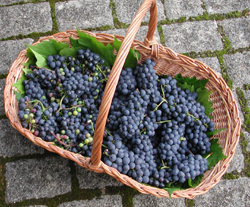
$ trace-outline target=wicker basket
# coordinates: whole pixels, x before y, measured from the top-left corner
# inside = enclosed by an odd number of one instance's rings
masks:
[[[157,43],[154,37],[154,32],[157,25],[157,10],[155,0],[145,0],[139,9],[130,26],[125,37],[116,35],[118,40],[123,41],[122,45],[118,53],[103,95],[95,130],[92,153],[90,159],[79,154],[73,153],[55,146],[53,143],[44,141],[40,138],[35,136],[27,129],[23,128],[18,117],[18,105],[11,85],[16,82],[22,74],[22,64],[28,60],[26,56],[26,50],[21,51],[17,58],[13,63],[6,79],[6,84],[4,92],[4,102],[6,114],[10,121],[12,126],[35,144],[42,147],[51,152],[57,153],[61,156],[72,160],[81,166],[98,173],[106,173],[118,180],[120,182],[145,194],[151,194],[158,197],[170,197],[167,191],[139,183],[126,175],[120,173],[115,169],[104,164],[101,160],[101,148],[106,121],[122,68],[130,48],[134,48],[139,51],[143,61],[147,58],[152,58],[156,61],[156,65],[155,69],[158,74],[165,74],[173,76],[181,73],[185,77],[191,77],[195,76],[199,79],[209,79],[206,88],[213,91],[209,99],[213,101],[214,111],[212,115],[214,117],[215,129],[227,128],[214,137],[219,138],[219,142],[227,158],[221,161],[214,167],[210,170],[206,172],[201,183],[196,187],[174,192],[171,197],[176,198],[182,197],[191,199],[198,195],[204,194],[218,183],[225,172],[234,155],[236,146],[239,140],[241,124],[237,107],[231,91],[223,79],[219,76],[210,68],[199,61],[190,58],[172,51],[172,50]],[[149,28],[144,43],[134,39],[142,20],[150,7],[150,13]],[[59,33],[41,39],[33,45],[52,38],[56,40],[69,43],[69,35],[73,38],[78,38],[78,33],[74,30],[70,30]],[[103,43],[113,43],[115,35],[111,35],[99,33],[95,34],[87,31],[82,31],[93,36],[99,41]]]

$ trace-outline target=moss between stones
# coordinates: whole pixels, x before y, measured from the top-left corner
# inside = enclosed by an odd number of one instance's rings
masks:
[[[4,113],[3,115],[0,115],[0,120],[3,119],[7,119],[7,117]]]
[[[244,84],[243,86],[244,90],[250,90],[250,84]]]
[[[248,143],[245,137],[243,132],[241,133],[240,142],[241,147],[242,145],[242,150],[244,157],[244,165],[245,165],[243,170],[242,171],[240,175],[243,176],[245,176],[250,177],[250,152],[249,152],[246,150]]]
[[[248,99],[245,98],[244,93],[239,87],[238,89],[237,87],[236,92],[238,96],[240,106],[244,116],[244,122],[242,125],[242,129],[250,133],[250,110],[248,106]],[[242,147],[242,151],[245,158],[244,161],[245,166],[241,173],[241,176],[246,176],[250,177],[250,152],[246,151],[248,143],[243,132],[241,132],[240,137],[240,143]]]
[[[125,186],[121,187],[122,202],[123,206],[124,207],[133,207],[133,197],[138,194],[140,193],[134,189],[127,186]]]
[[[163,30],[161,25],[158,25],[157,27],[160,38],[160,41],[162,45],[165,45],[166,41],[165,43],[165,37],[163,33]]]
[[[224,61],[223,56],[224,53],[220,51],[216,51],[218,60],[219,60],[220,65],[223,79],[225,80],[230,89],[232,89],[233,83],[233,81],[229,76],[227,72],[227,69],[226,69]]]
[[[194,21],[211,20],[221,20],[235,18],[244,17],[248,15],[249,15],[249,9],[245,9],[247,10],[239,11],[234,11],[229,13],[223,14],[209,14],[208,12],[204,12],[203,15],[202,15],[195,17],[191,17],[190,16],[189,21]]]
[[[118,20],[118,16],[117,16],[115,4],[113,0],[110,0],[110,7],[112,10],[113,21],[115,26],[115,28],[119,29],[123,28],[127,28],[129,25],[125,23],[123,23]]]
[[[202,9],[206,10],[206,7],[204,3],[201,4]]]
[[[232,89],[233,83],[233,81],[229,76],[227,72],[227,67],[226,69],[223,57],[224,54],[229,54],[231,52],[232,48],[231,43],[227,36],[225,34],[224,30],[222,26],[218,25],[218,31],[220,34],[222,38],[223,46],[223,50],[217,51],[216,50],[216,54],[220,64],[222,73],[222,76],[227,83],[228,87]]]
[[[238,179],[240,176],[238,172],[234,172],[230,173],[227,173],[223,175],[223,179],[227,179],[230,180],[234,179]]]
[[[194,207],[195,205],[195,204],[194,200],[189,199],[185,199],[185,203],[186,207]]]
[[[7,77],[7,74],[0,74],[0,79],[3,79]]]
[[[0,164],[1,162],[0,167],[0,206],[3,206],[7,205],[5,203],[5,196],[6,182],[4,178],[5,172],[6,174],[4,166],[1,161],[2,160],[0,157]]]
[[[244,129],[250,133],[250,110],[248,106],[248,99],[246,99],[243,91],[238,87],[236,90],[236,92],[238,96],[239,101],[244,117],[244,124],[242,126],[243,130]]]

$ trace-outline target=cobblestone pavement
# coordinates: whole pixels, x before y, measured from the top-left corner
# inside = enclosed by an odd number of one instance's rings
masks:
[[[6,76],[11,65],[21,50],[26,48],[25,44],[31,44],[41,37],[69,29],[86,29],[105,33],[125,35],[128,26],[142,1],[125,0],[7,0],[0,0],[0,7],[0,75],[0,191],[0,206],[52,207],[91,206],[189,206],[250,206],[250,171],[249,167],[250,149],[250,127],[249,123],[250,73],[250,0],[222,0],[218,1],[204,0],[157,0],[158,12],[158,24],[155,36],[158,42],[176,51],[200,60],[211,67],[223,77],[231,88],[237,101],[243,125],[240,143],[237,147],[236,154],[229,167],[227,173],[220,182],[205,195],[197,196],[194,200],[161,198],[140,194],[104,174],[96,174],[80,167],[71,161],[36,146],[13,129],[4,113],[3,94]],[[144,19],[144,23],[137,35],[136,39],[143,41],[147,31],[147,26],[145,26],[149,19],[148,13]]]

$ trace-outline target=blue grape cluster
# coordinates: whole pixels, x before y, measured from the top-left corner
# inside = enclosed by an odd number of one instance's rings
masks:
[[[169,76],[159,77],[154,71],[155,61],[148,59],[143,63],[137,65],[135,69],[126,68],[122,70],[115,94],[112,102],[106,124],[102,148],[102,160],[106,165],[116,168],[119,172],[126,174],[139,182],[162,188],[170,183],[177,182],[184,183],[189,179],[193,180],[198,176],[203,174],[208,168],[207,160],[201,156],[210,151],[210,142],[206,132],[214,131],[214,124],[205,113],[205,108],[196,101],[197,93],[192,93],[188,90],[183,90],[177,86],[177,81]],[[30,66],[31,72],[26,75],[27,80],[23,81],[25,92],[25,97],[19,100],[19,116],[23,127],[28,128],[36,136],[41,137],[44,141],[53,142],[64,149],[90,157],[92,148],[95,124],[106,82],[109,76],[110,69],[104,65],[105,61],[98,55],[88,50],[79,49],[75,58],[57,55],[51,55],[47,57],[48,68],[39,68],[33,65]]]
[[[95,125],[102,96],[104,89],[105,83],[110,72],[110,69],[103,65],[105,61],[88,49],[84,50],[81,49],[77,51],[77,57],[68,57],[57,55],[51,55],[47,57],[47,64],[50,68],[39,68],[33,65],[30,65],[31,72],[26,75],[27,80],[23,80],[23,84],[25,89],[25,97],[19,100],[19,116],[23,127],[29,128],[32,133],[46,141],[53,142],[57,145],[75,153],[80,153],[84,156],[90,156],[91,154],[94,131]]]
[[[198,176],[203,174],[208,168],[207,160],[201,156],[210,151],[211,144],[206,132],[213,131],[214,124],[205,113],[205,108],[196,101],[197,93],[192,93],[188,90],[183,90],[177,86],[177,81],[169,76],[167,77],[159,77],[154,71],[155,61],[148,59],[142,65],[138,65],[127,80],[131,80],[138,87],[129,93],[122,93],[124,78],[120,79],[112,104],[106,127],[107,132],[104,138],[103,147],[104,153],[102,158],[106,165],[116,168],[120,172],[128,175],[139,182],[162,188],[168,184],[174,182],[184,183],[189,179],[193,180]]]

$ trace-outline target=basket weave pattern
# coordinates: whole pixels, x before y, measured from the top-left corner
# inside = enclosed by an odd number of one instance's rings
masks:
[[[168,48],[157,43],[154,37],[154,32],[157,25],[157,13],[155,0],[145,0],[139,9],[130,26],[125,37],[116,35],[117,40],[123,41],[105,88],[96,124],[95,133],[93,139],[93,147],[90,159],[79,154],[73,153],[55,146],[53,143],[44,141],[40,138],[35,136],[27,129],[23,128],[18,116],[18,106],[12,86],[22,74],[22,64],[29,60],[26,56],[27,50],[21,51],[11,67],[7,76],[4,93],[4,98],[5,112],[13,127],[35,144],[42,147],[51,152],[57,153],[61,156],[72,160],[81,166],[98,173],[104,173],[108,174],[116,179],[120,182],[135,189],[144,194],[151,194],[158,197],[169,197],[168,191],[144,185],[134,180],[126,175],[120,173],[115,169],[104,164],[101,160],[102,153],[101,148],[106,121],[121,71],[130,48],[136,49],[141,55],[141,61],[150,58],[154,59],[156,63],[155,69],[158,74],[164,74],[174,76],[181,73],[185,77],[197,77],[197,79],[209,79],[206,88],[213,91],[209,98],[213,103],[214,110],[212,114],[215,125],[215,129],[226,128],[222,132],[214,136],[219,139],[219,142],[227,158],[221,161],[213,168],[205,173],[203,180],[196,188],[191,188],[180,191],[175,191],[172,195],[173,199],[182,197],[191,199],[198,195],[204,194],[218,183],[227,169],[229,164],[233,157],[239,140],[241,123],[240,122],[239,113],[232,93],[225,81],[210,68],[201,62],[177,53]],[[64,32],[58,33],[41,39],[32,45],[49,40],[50,38],[70,44],[69,36],[75,39],[79,38],[76,30],[69,30]],[[142,20],[150,7],[150,13],[149,28],[144,43],[134,39]],[[86,31],[81,31],[95,37],[100,42],[105,44],[114,42],[114,35],[98,33],[93,33]]]

